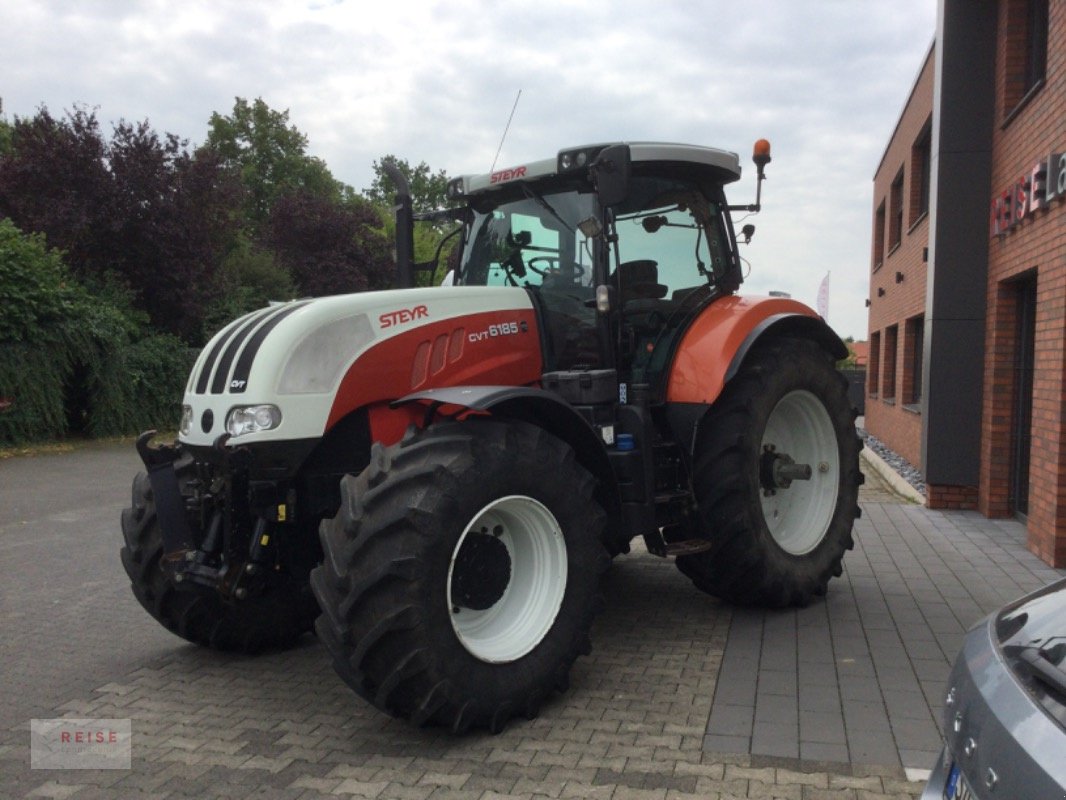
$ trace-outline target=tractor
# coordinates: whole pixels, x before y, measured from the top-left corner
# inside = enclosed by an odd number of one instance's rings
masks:
[[[234,320],[208,341],[188,378],[177,441],[155,446],[151,430],[136,442],[146,469],[133,480],[132,505],[122,513],[122,560],[137,600],[164,626],[193,643],[222,650],[255,651],[285,648],[313,629],[345,683],[380,710],[418,725],[501,730],[513,716],[533,717],[552,692],[565,690],[574,660],[589,651],[592,619],[604,606],[599,580],[613,559],[642,539],[641,550],[670,560],[699,589],[729,604],[800,607],[825,594],[852,541],[860,482],[855,414],[835,365],[848,351],[819,315],[792,298],[739,296],[744,271],[738,248],[752,238],[753,225],[734,231],[733,214],[758,212],[770,144],[760,139],[755,151],[756,203],[731,207],[723,189],[742,175],[738,155],[728,151],[684,144],[632,142],[569,148],[550,158],[448,182],[446,210],[415,216],[404,179],[397,169],[397,289],[277,303]],[[417,274],[437,265],[413,263],[413,226],[418,221],[454,225],[456,254],[441,285],[415,288]]]

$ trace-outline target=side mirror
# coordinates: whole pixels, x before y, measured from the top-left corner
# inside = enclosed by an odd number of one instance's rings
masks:
[[[601,205],[606,208],[618,204],[628,196],[628,187],[631,168],[631,158],[629,145],[619,144],[604,148],[590,167],[590,175]]]

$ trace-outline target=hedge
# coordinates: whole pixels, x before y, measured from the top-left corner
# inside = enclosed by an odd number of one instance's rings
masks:
[[[0,219],[0,443],[13,444],[60,438],[72,433],[102,436],[135,433],[150,427],[174,428],[179,418],[181,396],[192,359],[184,344],[174,336],[149,333],[135,312],[118,306],[74,281],[65,266],[60,253],[47,247],[42,236],[22,234],[9,220]]]

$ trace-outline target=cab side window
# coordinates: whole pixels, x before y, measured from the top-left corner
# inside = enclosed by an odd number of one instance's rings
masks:
[[[674,299],[676,293],[713,282],[713,277],[724,269],[725,252],[717,209],[695,189],[665,193],[651,207],[619,216],[617,220],[619,239],[619,258],[623,295],[631,294],[624,287],[626,277],[640,284],[657,284],[658,290],[634,289],[637,293],[647,297],[653,290],[661,299]]]

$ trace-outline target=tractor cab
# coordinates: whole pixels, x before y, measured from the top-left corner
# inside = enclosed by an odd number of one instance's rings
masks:
[[[458,270],[451,280],[457,285],[517,287],[529,292],[545,321],[545,372],[614,368],[620,382],[651,385],[654,394],[662,394],[665,375],[681,333],[713,298],[735,292],[743,278],[723,185],[740,178],[738,156],[721,150],[678,144],[634,143],[583,147],[561,151],[557,157],[483,175],[458,177],[448,185],[449,200],[467,203]]]

